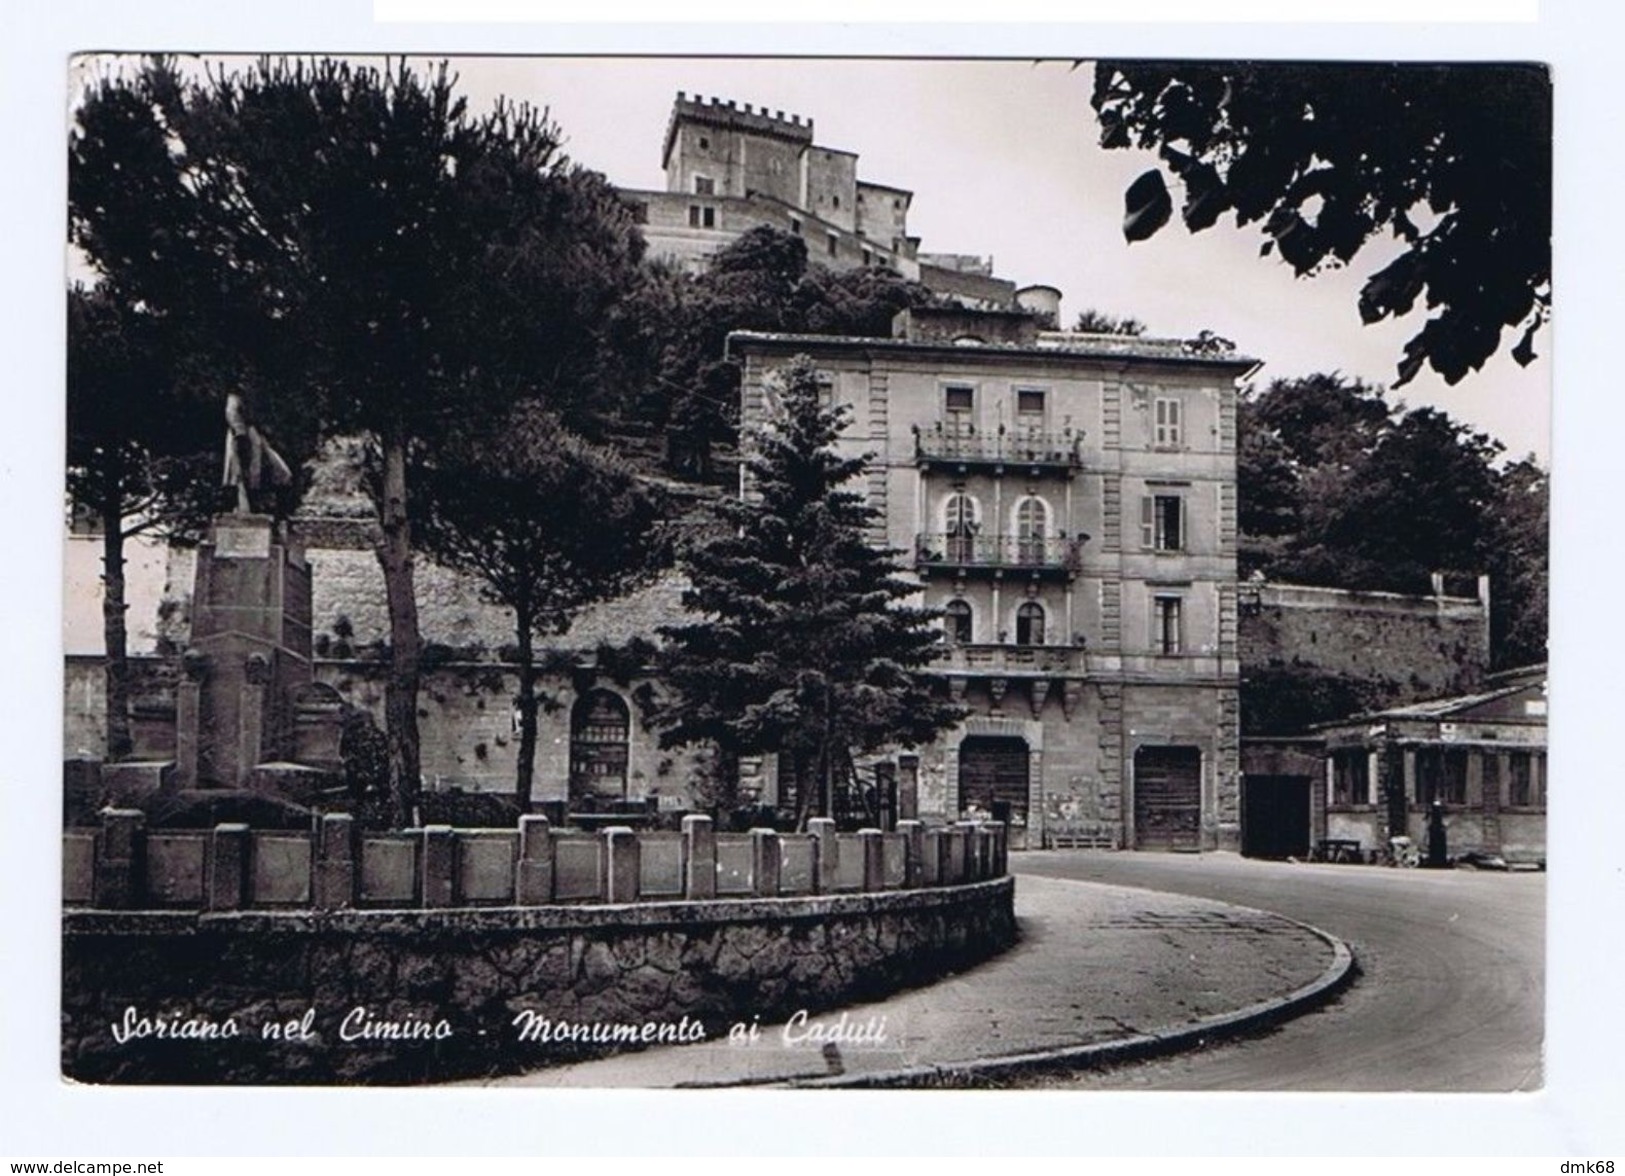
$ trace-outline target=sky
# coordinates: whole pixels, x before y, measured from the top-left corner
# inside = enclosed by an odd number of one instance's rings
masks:
[[[1155,162],[1150,152],[1100,149],[1089,100],[1093,70],[1064,61],[1015,61],[622,57],[483,57],[452,60],[473,112],[485,111],[500,95],[546,107],[565,134],[569,156],[625,187],[664,188],[660,154],[668,113],[678,90],[811,117],[819,143],[859,153],[858,177],[914,191],[909,224],[925,251],[992,255],[999,277],[1060,288],[1064,323],[1086,307],[1139,318],[1152,333],[1186,338],[1209,328],[1265,362],[1259,380],[1334,370],[1385,386],[1392,382],[1404,342],[1420,327],[1422,311],[1396,322],[1362,326],[1355,305],[1360,284],[1392,255],[1392,243],[1374,240],[1346,269],[1301,279],[1275,258],[1260,258],[1257,227],[1238,230],[1227,221],[1197,235],[1172,222],[1149,241],[1128,245],[1120,233],[1124,189]],[[1453,388],[1429,371],[1392,395],[1409,406],[1434,405],[1505,445],[1509,459],[1532,454],[1550,467],[1550,327],[1535,345],[1542,358],[1522,369],[1503,352]]]

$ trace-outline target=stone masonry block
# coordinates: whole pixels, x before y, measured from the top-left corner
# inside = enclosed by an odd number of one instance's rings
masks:
[[[689,815],[682,818],[682,856],[685,896],[692,900],[708,900],[716,897],[716,836],[713,822],[709,816]]]
[[[600,890],[605,902],[626,903],[637,901],[641,871],[639,856],[640,848],[636,831],[627,826],[612,826],[604,829],[601,834],[603,844],[600,859],[602,873]]]
[[[421,877],[420,893],[424,907],[448,907],[454,905],[454,829],[446,825],[429,825],[422,830],[422,852],[420,857]]]
[[[520,838],[516,885],[516,902],[520,905],[545,905],[553,900],[553,845],[548,817],[539,815],[524,815],[519,820]]]
[[[223,823],[216,826],[211,834],[206,901],[208,909],[217,911],[238,910],[244,905],[248,863],[250,826],[240,823]]]

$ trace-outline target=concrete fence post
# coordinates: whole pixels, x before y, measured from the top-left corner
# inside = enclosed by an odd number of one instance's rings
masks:
[[[329,910],[347,909],[354,906],[357,892],[358,876],[354,817],[347,813],[328,813],[321,816],[315,894],[316,909]]]
[[[867,828],[859,830],[857,835],[863,864],[863,890],[868,893],[884,889],[884,835],[880,829]]]
[[[421,830],[422,850],[420,857],[422,905],[427,908],[442,908],[454,905],[454,829],[448,825],[428,825]]]
[[[632,903],[638,899],[641,867],[640,858],[640,844],[636,833],[630,826],[610,826],[602,830],[600,893],[602,900],[608,903]]]
[[[709,816],[694,814],[681,818],[681,853],[684,894],[687,899],[702,901],[714,899],[716,895],[717,862],[716,853],[716,835],[713,821]]]
[[[208,859],[206,906],[211,911],[240,910],[244,906],[249,850],[250,826],[242,823],[220,823],[211,832]]]
[[[917,820],[899,820],[896,827],[897,832],[903,835],[905,847],[905,867],[904,888],[914,889],[924,885],[924,868],[925,840],[923,823]]]
[[[923,885],[933,887],[945,885],[945,869],[949,854],[948,845],[949,830],[941,826],[933,826],[925,830],[922,872]]]
[[[941,881],[943,885],[960,885],[966,880],[968,867],[967,860],[968,837],[964,828],[957,825],[945,830],[945,838],[947,853],[944,861]]]
[[[758,897],[777,897],[780,891],[782,848],[778,833],[771,829],[756,828],[751,830],[752,894]]]
[[[553,864],[554,854],[549,819],[543,815],[523,815],[519,822],[519,853],[516,882],[516,902],[520,905],[546,905],[553,900],[554,875]]]
[[[816,852],[815,893],[823,894],[832,893],[839,888],[839,844],[834,819],[819,817],[808,820],[808,831],[816,840]]]
[[[126,909],[136,906],[144,890],[144,814],[140,810],[107,808],[101,811],[101,828],[96,847],[93,892],[96,906],[111,909]]]

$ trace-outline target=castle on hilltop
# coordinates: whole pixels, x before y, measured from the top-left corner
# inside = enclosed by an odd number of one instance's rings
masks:
[[[906,220],[914,194],[906,189],[858,178],[858,154],[816,143],[813,119],[722,99],[678,92],[666,127],[661,158],[667,181],[665,191],[622,190],[643,229],[651,253],[694,268],[749,230],[766,225],[804,238],[810,259],[831,269],[875,268],[889,270],[969,306],[1005,310],[1018,305],[1015,283],[994,276],[991,259],[959,254],[921,253],[920,239],[909,234]]]

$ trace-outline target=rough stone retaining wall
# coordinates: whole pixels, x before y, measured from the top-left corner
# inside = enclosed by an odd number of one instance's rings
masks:
[[[939,978],[1003,950],[1016,938],[1012,879],[1004,877],[955,886],[884,893],[586,906],[388,911],[69,911],[64,914],[62,1048],[64,1076],[86,1082],[223,1083],[422,1082],[509,1072],[641,1044],[723,1037],[734,1024],[783,1019],[801,1008],[816,1012]]]

